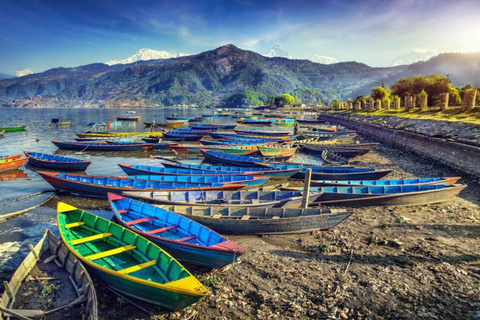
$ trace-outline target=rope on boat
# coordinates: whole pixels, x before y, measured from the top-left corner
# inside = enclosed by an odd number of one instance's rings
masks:
[[[38,207],[43,205],[49,201],[54,197],[55,193],[51,193],[53,194],[50,196],[45,200],[41,202],[41,203],[28,208],[17,211],[3,215],[0,216],[0,223],[4,222],[9,219],[17,216],[21,214],[25,213]],[[19,198],[0,204],[0,206],[3,206],[10,203],[30,198],[34,196],[40,195],[47,192],[53,192],[53,190],[46,190],[39,192],[26,196]]]

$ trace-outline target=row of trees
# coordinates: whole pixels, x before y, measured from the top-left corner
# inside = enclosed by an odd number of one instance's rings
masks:
[[[303,103],[309,105],[321,105],[323,99],[330,101],[338,97],[338,93],[334,90],[323,90],[308,88],[300,88],[291,92],[276,96],[268,96],[262,93],[257,92],[253,90],[245,90],[239,93],[233,94],[224,100],[224,105],[232,107],[238,106],[259,105],[268,105],[274,107],[278,107],[288,105],[297,105]]]
[[[403,99],[408,96],[417,97],[421,98],[428,94],[428,106],[438,106],[440,103],[440,93],[449,93],[449,105],[454,106],[461,105],[465,91],[473,88],[471,84],[458,88],[453,86],[448,76],[437,74],[432,74],[427,76],[423,76],[419,75],[407,78],[402,78],[394,83],[391,87],[387,87],[383,84],[372,89],[370,96],[359,96],[353,101],[364,103],[370,99],[383,101],[382,103],[388,99],[392,101],[398,98]],[[480,95],[476,95],[476,104],[480,104]]]

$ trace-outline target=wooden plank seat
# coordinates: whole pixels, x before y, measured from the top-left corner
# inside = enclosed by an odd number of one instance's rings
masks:
[[[99,234],[98,234],[83,238],[70,241],[71,246],[72,245],[76,245],[81,244],[108,237],[112,235],[112,233],[101,233]]]
[[[79,221],[81,222],[76,222],[70,223],[65,225],[65,229],[68,229],[84,225],[86,223]]]
[[[130,226],[133,225],[142,223],[156,219],[156,217],[145,217],[147,218],[136,219],[138,220],[133,220],[126,222],[126,225]]]
[[[183,242],[195,239],[198,238],[194,235],[192,235],[190,236],[185,237],[183,238],[177,239],[174,241]]]
[[[102,252],[90,255],[89,256],[85,256],[85,258],[91,260],[95,260],[107,257],[118,254],[135,249],[137,247],[133,245],[125,245],[127,246],[120,247]]]
[[[163,232],[174,229],[180,227],[177,225],[171,225],[166,227],[165,227],[148,231],[149,232],[144,232],[149,235],[150,235]]]
[[[131,273],[147,268],[155,265],[156,264],[156,260],[153,260],[140,264],[117,271],[118,272],[122,274],[126,274]]]

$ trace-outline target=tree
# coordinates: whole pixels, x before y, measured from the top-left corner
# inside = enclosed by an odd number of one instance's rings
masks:
[[[390,99],[391,94],[391,90],[382,86],[380,86],[372,88],[371,97],[375,100],[381,100]]]
[[[281,98],[280,105],[281,106],[289,105],[293,105],[295,104],[295,100],[293,96],[289,94],[283,94],[279,97]]]

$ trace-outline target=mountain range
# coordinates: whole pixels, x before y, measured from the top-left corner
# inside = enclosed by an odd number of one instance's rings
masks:
[[[231,95],[247,90],[253,90],[268,96],[291,92],[301,88],[312,88],[323,94],[322,101],[335,99],[355,98],[357,94],[369,94],[371,87],[380,83],[391,84],[401,77],[423,74],[437,73],[448,74],[454,85],[461,86],[469,83],[476,84],[480,70],[480,53],[472,54],[442,54],[424,62],[385,68],[373,68],[359,62],[342,62],[331,64],[321,64],[306,60],[295,60],[277,57],[267,57],[251,51],[242,50],[232,45],[227,45],[200,54],[171,58],[135,62],[131,64],[112,64],[98,63],[72,68],[56,68],[40,73],[0,81],[0,103],[5,106],[29,107],[48,106],[112,106],[125,105],[132,106],[187,104],[195,103],[202,105],[215,104]]]

